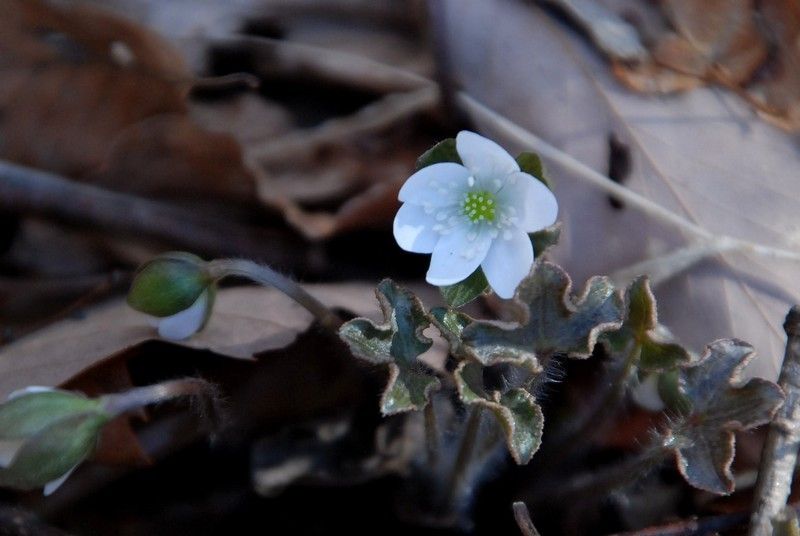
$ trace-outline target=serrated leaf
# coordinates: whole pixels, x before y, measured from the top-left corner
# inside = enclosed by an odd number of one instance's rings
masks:
[[[431,324],[421,302],[413,293],[400,287],[389,279],[385,279],[377,286],[376,293],[384,318],[384,324],[377,324],[368,319],[358,318],[345,323],[340,329],[340,335],[357,357],[375,364],[387,365],[389,369],[389,378],[381,399],[381,411],[386,415],[424,408],[429,400],[430,393],[440,387],[440,380],[417,357],[429,349],[433,342],[421,333]]]
[[[466,315],[457,316],[454,324],[461,328],[460,333],[456,333],[434,316],[435,320],[450,343],[452,352],[457,356],[474,359],[484,364],[491,364],[499,360],[512,360],[518,363],[538,363],[538,358],[549,357],[555,354],[565,354],[574,358],[584,358],[590,356],[599,334],[621,327],[623,306],[622,301],[607,278],[597,277],[591,279],[581,295],[577,298],[571,295],[571,282],[567,274],[555,264],[542,262],[535,265],[533,273],[523,280],[517,290],[515,301],[522,319],[518,326],[509,328],[493,322],[472,319]]]
[[[440,291],[446,302],[450,307],[457,308],[464,306],[486,292],[489,288],[489,284],[482,269],[479,267],[466,279],[453,285],[439,287]]]
[[[656,331],[658,326],[656,302],[647,277],[641,277],[633,281],[626,291],[625,300],[626,317],[621,328],[614,332],[608,333],[603,337],[613,356],[623,358],[630,353],[639,356],[634,364],[639,370],[647,372],[663,372],[690,361],[690,355],[682,346],[664,340]]]
[[[784,399],[782,390],[772,382],[761,379],[752,379],[742,385],[741,373],[754,354],[752,346],[737,339],[721,339],[710,344],[701,360],[692,366],[682,370],[681,390],[690,405],[689,411],[677,418],[669,431],[665,445],[674,451],[679,471],[690,484],[701,489],[720,494],[730,493],[735,489],[730,467],[734,456],[735,431],[750,429],[769,422]]]
[[[561,222],[558,222],[551,226],[530,234],[529,237],[533,246],[535,257],[539,258],[551,247],[555,246],[559,242],[562,228]]]
[[[429,149],[418,158],[416,162],[416,170],[438,163],[447,162],[452,162],[462,164],[462,161],[456,149],[456,142],[454,138],[448,138],[441,141]]]
[[[457,387],[462,402],[469,405],[479,405],[489,410],[503,430],[508,449],[516,463],[522,465],[527,464],[540,446],[544,420],[542,410],[530,393],[522,388],[511,389],[504,393],[498,391],[488,392],[485,387],[483,377],[483,367],[480,363],[462,360],[454,374]]]
[[[531,152],[523,152],[517,156],[516,161],[520,167],[521,171],[529,174],[547,186],[551,190],[553,190],[553,186],[550,180],[545,173],[544,166],[538,154]]]

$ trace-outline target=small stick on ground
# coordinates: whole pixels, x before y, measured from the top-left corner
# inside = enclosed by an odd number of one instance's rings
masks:
[[[790,491],[794,471],[800,447],[800,307],[794,306],[787,315],[784,325],[788,338],[779,380],[780,387],[784,390],[786,397],[784,404],[779,410],[769,428],[768,436],[763,449],[749,532],[750,536],[764,536],[773,534],[772,520],[785,508]]]

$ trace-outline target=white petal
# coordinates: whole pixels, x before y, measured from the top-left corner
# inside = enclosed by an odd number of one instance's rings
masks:
[[[177,341],[186,339],[190,337],[201,329],[205,320],[208,303],[208,291],[204,291],[190,307],[174,315],[161,319],[158,323],[158,333],[163,338]]]
[[[25,443],[26,439],[0,439],[0,468],[6,468],[10,466],[19,451],[21,450]]]
[[[393,230],[395,239],[401,248],[409,252],[422,253],[431,253],[439,238],[440,234],[432,229],[436,223],[436,217],[432,214],[427,214],[421,206],[405,203],[400,208],[394,220]]]
[[[504,180],[509,174],[520,171],[520,167],[512,156],[499,145],[493,141],[470,131],[460,131],[456,138],[456,149],[465,166],[478,178],[484,181],[500,179]]]
[[[467,278],[482,262],[491,244],[491,238],[488,232],[481,232],[469,225],[465,225],[454,228],[448,233],[441,236],[434,249],[429,270],[426,276],[426,281],[432,285],[445,286],[457,283]]]
[[[59,390],[51,387],[41,386],[29,386],[12,392],[8,395],[7,400],[11,400],[17,398],[31,394],[60,391]]]
[[[77,464],[70,469],[63,475],[57,479],[50,482],[45,485],[43,492],[44,496],[48,496],[55,492],[71,475],[78,466],[80,464]]]
[[[517,287],[524,277],[528,275],[533,264],[534,256],[533,248],[530,240],[526,233],[518,229],[505,231],[510,234],[506,238],[502,233],[493,242],[481,266],[491,287],[499,297],[506,299],[512,298]]]
[[[416,172],[404,183],[398,194],[398,199],[405,203],[411,203],[419,205],[444,206],[458,202],[459,197],[468,187],[467,181],[471,172],[465,167],[456,163],[438,163],[426,167]]]
[[[521,229],[528,233],[537,231],[555,223],[558,212],[558,203],[553,193],[540,181],[527,173],[519,172],[511,175],[507,184],[499,195],[502,203],[508,203],[515,207],[519,213],[520,218],[518,225]]]
[[[643,408],[653,412],[660,412],[666,407],[658,391],[658,377],[655,373],[646,377],[645,380],[636,385],[631,392],[634,401]]]

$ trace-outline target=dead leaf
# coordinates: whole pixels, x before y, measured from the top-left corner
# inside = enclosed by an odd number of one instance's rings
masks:
[[[4,17],[0,24],[0,33],[12,36],[0,50],[0,111],[0,157],[118,189],[154,195],[176,195],[250,201],[254,193],[253,178],[244,166],[237,140],[226,134],[209,132],[190,119],[185,98],[194,80],[179,52],[151,31],[103,10],[79,4],[57,4],[39,0],[3,0]]]
[[[130,309],[122,298],[93,308],[83,316],[59,322],[5,347],[0,352],[0,400],[16,389],[30,385],[61,385],[94,366],[145,342],[159,339],[149,317]],[[311,314],[277,290],[253,287],[237,287],[220,290],[209,322],[204,330],[190,339],[177,344],[185,347],[210,351],[233,358],[248,359],[268,351],[285,347],[312,324]],[[377,319],[381,314],[375,304],[374,286],[358,283],[305,285],[308,291],[327,305],[363,317]],[[433,305],[442,301],[435,288],[414,284],[413,289]],[[423,356],[427,363],[440,362],[446,346],[438,339],[434,348]]]
[[[512,2],[495,1],[476,4],[449,2],[441,15],[451,74],[466,92],[600,172],[608,170],[608,138],[613,134],[630,149],[632,169],[624,185],[714,233],[727,234],[771,246],[797,250],[800,239],[800,218],[796,209],[796,173],[800,160],[794,140],[755,117],[740,98],[708,87],[665,99],[647,98],[628,92],[613,80],[606,65],[577,36],[559,26],[535,5]],[[682,342],[697,350],[715,338],[735,336],[754,344],[759,353],[748,373],[775,378],[783,352],[784,336],[780,327],[789,305],[800,300],[800,267],[790,262],[751,257],[742,253],[727,253],[700,264],[656,289],[661,320]],[[593,274],[606,274],[687,244],[687,238],[630,208],[615,210],[610,206],[607,195],[554,165],[551,169],[565,227],[560,246],[553,250],[554,259],[564,262],[578,284]],[[502,141],[505,133],[487,128],[485,133]],[[484,25],[488,19],[505,30],[495,33]]]

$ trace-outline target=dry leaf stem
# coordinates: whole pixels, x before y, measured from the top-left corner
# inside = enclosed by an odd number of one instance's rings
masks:
[[[296,254],[283,244],[284,239],[271,232],[251,228],[216,218],[202,217],[191,211],[160,202],[76,182],[55,174],[6,162],[0,160],[0,209],[13,213],[33,214],[90,226],[109,232],[120,232],[164,240],[187,249],[224,255],[243,255],[266,258],[276,264],[287,265],[300,264]]]
[[[516,522],[523,536],[540,536],[540,534],[533,524],[527,507],[524,502],[518,501],[513,503],[512,507],[515,519]]]
[[[304,157],[313,153],[321,147],[343,143],[355,137],[371,133],[385,128],[399,121],[417,113],[434,108],[439,100],[439,91],[434,85],[429,85],[414,91],[390,94],[346,117],[330,119],[311,129],[299,131],[262,146],[250,150],[249,156],[262,162],[283,161]]]
[[[311,313],[322,326],[335,332],[342,325],[342,320],[325,305],[310,294],[297,283],[286,276],[265,265],[259,264],[246,259],[221,259],[209,262],[207,270],[212,278],[217,279],[232,276],[244,277],[265,286],[273,287],[287,295]]]
[[[669,210],[626,187],[619,184],[545,141],[534,134],[487,107],[465,92],[459,92],[456,98],[460,106],[471,116],[482,122],[490,124],[505,135],[534,150],[542,157],[551,160],[590,183],[617,197],[622,201],[658,221],[685,232],[698,242],[715,244],[707,251],[711,254],[721,249],[749,252],[765,258],[791,260],[800,263],[800,252],[772,247],[724,235],[717,235],[708,230]]]
[[[783,325],[788,337],[784,359],[778,383],[785,393],[785,401],[770,425],[768,435],[763,449],[760,469],[755,491],[755,498],[749,532],[750,536],[764,536],[773,534],[772,521],[783,509],[786,505],[800,448],[800,307],[795,306],[789,312]]]

